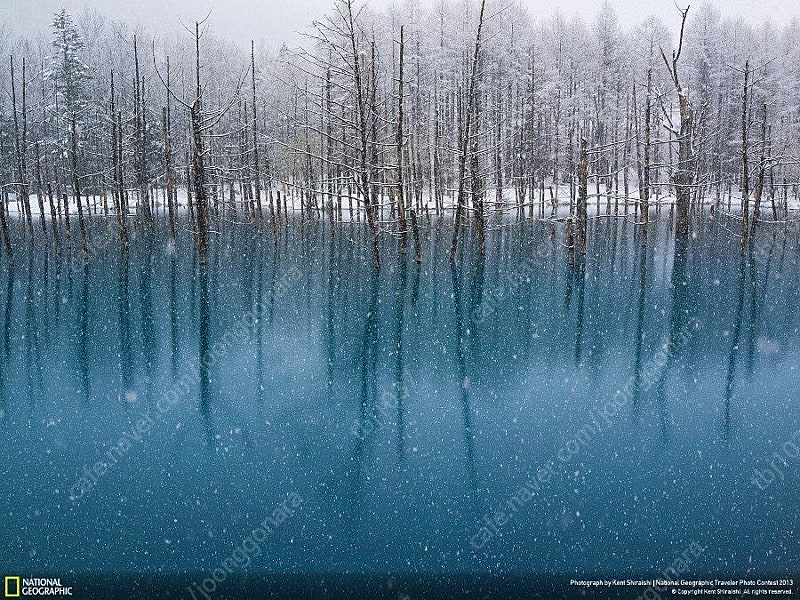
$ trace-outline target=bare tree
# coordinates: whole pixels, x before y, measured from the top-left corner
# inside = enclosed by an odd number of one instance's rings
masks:
[[[661,47],[660,52],[674,86],[678,99],[680,118],[680,130],[676,133],[678,140],[678,162],[673,178],[677,193],[676,206],[676,234],[686,236],[689,231],[689,209],[695,182],[693,138],[694,117],[691,103],[680,81],[678,67],[683,47],[685,25],[689,7],[685,9],[679,9],[681,16],[681,25],[678,48],[672,52],[672,59],[670,63]]]
[[[15,81],[14,57],[10,56],[10,64],[12,103],[13,113],[18,184],[17,189],[18,199],[21,199],[25,219],[32,241],[33,229],[29,195],[29,188],[27,172],[27,130],[26,79],[25,58],[22,62],[22,104],[21,108],[22,118],[22,128],[20,128],[17,106],[16,86]]]
[[[466,205],[466,173],[468,157],[471,145],[471,135],[477,94],[478,68],[482,37],[481,37],[484,20],[485,0],[482,0],[479,16],[476,38],[470,71],[469,88],[467,99],[467,108],[462,128],[459,133],[458,189],[456,210],[454,227],[450,250],[450,258],[451,262],[455,260],[458,242],[459,230]]]
[[[400,253],[405,255],[407,247],[407,228],[404,196],[403,173],[403,160],[404,138],[403,130],[404,110],[404,52],[405,48],[404,27],[402,24],[400,28],[399,53],[399,73],[398,77],[397,106],[396,151],[397,159],[397,200],[400,240]]]

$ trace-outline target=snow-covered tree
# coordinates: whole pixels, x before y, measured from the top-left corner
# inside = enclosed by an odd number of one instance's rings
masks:
[[[54,34],[51,44],[53,52],[50,58],[49,67],[45,74],[47,79],[52,82],[58,96],[57,100],[61,115],[68,119],[74,114],[78,114],[86,106],[87,100],[84,91],[84,84],[90,77],[88,68],[81,59],[80,54],[85,45],[70,15],[64,9],[56,14],[51,26]]]
[[[61,133],[62,127],[66,127],[64,139],[67,143],[66,151],[61,151],[62,156],[69,156],[69,167],[72,177],[72,194],[77,206],[84,258],[88,258],[89,251],[83,212],[79,168],[79,118],[88,103],[84,93],[84,84],[89,77],[88,70],[79,55],[84,46],[83,40],[79,34],[70,15],[64,9],[55,16],[52,26],[54,35],[52,42],[53,52],[50,61],[50,67],[46,74],[46,78],[53,83],[56,95],[54,107],[56,116],[56,131]]]

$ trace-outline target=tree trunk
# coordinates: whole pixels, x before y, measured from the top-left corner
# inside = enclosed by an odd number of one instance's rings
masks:
[[[70,116],[71,160],[71,165],[73,189],[73,195],[76,200],[78,212],[79,227],[82,243],[83,257],[85,261],[89,259],[89,250],[81,198],[80,183],[80,179],[78,171],[78,147],[77,140],[76,113],[73,111]]]
[[[397,175],[397,203],[399,224],[400,244],[400,254],[405,256],[407,248],[407,225],[406,221],[403,178],[403,156],[404,136],[403,132],[404,108],[404,26],[400,25],[398,92],[397,126],[396,133]]]
[[[693,136],[694,121],[693,110],[687,94],[680,82],[678,70],[678,66],[682,48],[685,23],[689,8],[680,11],[682,18],[678,49],[673,51],[671,65],[662,49],[661,54],[673,82],[678,98],[681,124],[678,141],[678,163],[673,182],[677,188],[676,209],[676,235],[684,237],[688,236],[689,230],[689,211],[695,176],[694,169]]]
[[[177,216],[174,160],[172,151],[171,130],[171,112],[170,107],[171,103],[169,86],[170,84],[170,69],[169,60],[167,57],[166,70],[166,85],[167,89],[166,94],[166,104],[162,112],[162,127],[166,194],[170,226],[170,233],[172,241],[176,239],[177,231]]]
[[[742,122],[741,126],[742,138],[741,156],[742,164],[742,184],[741,188],[742,198],[741,202],[742,218],[742,234],[741,253],[743,257],[747,243],[749,228],[749,176],[748,137],[748,96],[749,74],[749,61],[745,63],[744,83],[742,101]]]
[[[754,193],[754,206],[750,237],[751,244],[755,233],[756,225],[760,218],[761,214],[761,206],[766,170],[767,120],[767,104],[765,101],[762,106],[761,144],[758,176]]]
[[[450,262],[454,261],[457,250],[459,231],[466,199],[465,184],[467,162],[470,144],[471,128],[477,93],[478,64],[481,46],[481,35],[483,23],[485,6],[485,0],[482,0],[480,10],[478,26],[470,76],[467,111],[464,120],[464,125],[461,129],[458,170],[458,188],[457,203],[454,227],[450,251]]]
[[[651,115],[652,93],[652,69],[648,69],[648,79],[645,112],[645,121],[644,125],[645,135],[645,141],[643,153],[643,187],[641,191],[641,211],[644,233],[647,233],[649,218],[649,201],[651,180],[650,173],[651,133]]]
[[[26,84],[25,80],[26,76],[25,61],[23,57],[22,80],[22,132],[20,128],[17,107],[14,61],[13,56],[10,57],[12,104],[14,125],[18,180],[17,193],[22,203],[23,212],[31,242],[33,244],[33,226],[30,206],[26,159],[27,153],[27,129]]]
[[[369,108],[363,82],[361,66],[361,56],[357,42],[357,31],[354,21],[352,6],[352,0],[346,0],[348,35],[350,45],[356,100],[356,106],[359,128],[360,146],[359,150],[360,158],[360,182],[361,191],[364,201],[366,217],[371,238],[371,246],[374,264],[376,268],[380,269],[380,259],[377,238],[377,232],[376,213],[371,193],[372,179],[372,169],[368,157],[370,146],[369,142],[370,120],[367,115]]]
[[[208,238],[208,207],[204,158],[204,147],[202,135],[202,90],[200,79],[199,23],[195,22],[196,62],[196,97],[190,108],[190,117],[192,140],[192,170],[197,220],[197,232],[199,261],[200,265],[206,265]]]
[[[258,224],[258,230],[261,231],[263,225],[262,190],[260,171],[259,149],[258,138],[257,111],[256,100],[257,96],[255,74],[254,42],[251,39],[251,71],[252,93],[252,133],[253,155],[254,201],[256,205]]]
[[[582,136],[580,142],[579,181],[577,212],[577,219],[578,239],[580,246],[582,256],[586,256],[587,236],[587,215],[588,193],[588,167],[587,144],[585,136]]]
[[[147,177],[147,169],[145,135],[145,126],[143,80],[140,76],[138,54],[137,39],[135,34],[133,40],[135,70],[134,99],[135,135],[135,165],[139,197],[138,210],[144,221],[148,223],[151,221],[149,192]]]

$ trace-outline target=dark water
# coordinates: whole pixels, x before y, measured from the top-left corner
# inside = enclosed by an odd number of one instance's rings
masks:
[[[445,258],[450,226],[425,230],[423,266],[397,261],[391,238],[384,241],[384,270],[375,274],[359,226],[344,226],[331,241],[323,224],[307,225],[277,247],[243,227],[214,236],[207,272],[198,272],[187,233],[171,248],[164,233],[138,234],[127,259],[95,229],[94,257],[88,266],[18,249],[15,268],[0,275],[0,481],[0,554],[8,572],[38,573],[211,572],[270,516],[270,532],[236,569],[243,572],[378,573],[660,573],[693,544],[703,549],[689,564],[690,573],[800,573],[800,464],[791,435],[800,428],[800,310],[797,233],[765,228],[754,249],[741,260],[735,224],[706,223],[686,248],[673,248],[666,222],[654,223],[646,245],[633,236],[631,223],[593,222],[587,263],[569,268],[562,234],[539,222],[493,230],[485,263],[476,262],[471,244],[453,267]],[[632,376],[638,383],[612,416],[598,412]],[[540,489],[520,503],[518,491],[542,468],[550,471]],[[754,469],[769,469],[770,460],[781,472],[753,482]],[[144,417],[151,425],[138,434],[135,423]],[[175,402],[159,414],[166,393]]]

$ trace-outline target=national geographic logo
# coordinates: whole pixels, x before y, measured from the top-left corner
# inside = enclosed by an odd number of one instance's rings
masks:
[[[19,576],[5,576],[4,585],[4,597],[9,598],[17,598],[23,596],[73,596],[72,586],[63,586],[59,578],[22,578]]]

